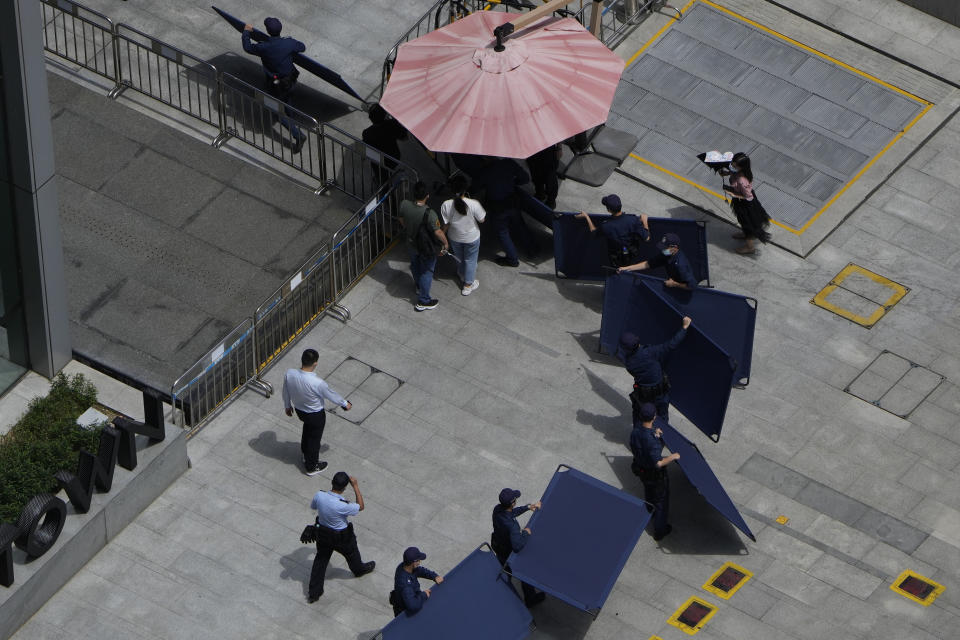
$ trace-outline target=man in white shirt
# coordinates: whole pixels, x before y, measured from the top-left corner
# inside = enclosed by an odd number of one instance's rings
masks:
[[[317,491],[312,500],[310,507],[317,510],[317,551],[312,567],[308,591],[308,603],[314,603],[322,596],[326,569],[334,550],[343,555],[355,577],[360,577],[373,571],[376,563],[372,561],[364,563],[358,550],[356,537],[352,524],[346,519],[364,510],[364,501],[356,479],[340,470],[333,477],[330,491]],[[348,484],[352,486],[356,497],[356,502],[352,503],[344,499],[342,495]]]
[[[306,349],[301,356],[301,369],[289,369],[285,374],[282,393],[286,416],[293,416],[294,410],[303,424],[301,447],[306,475],[317,475],[327,467],[327,462],[318,460],[326,419],[323,400],[328,400],[349,411],[353,405],[331,389],[325,381],[314,373],[319,359],[319,353],[313,349]]]

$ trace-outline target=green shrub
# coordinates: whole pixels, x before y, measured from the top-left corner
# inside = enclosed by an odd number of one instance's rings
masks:
[[[76,418],[97,401],[97,389],[80,373],[69,378],[61,372],[54,379],[48,396],[31,399],[27,411],[5,436],[0,436],[0,521],[14,523],[26,502],[35,495],[43,493],[55,493],[60,489],[52,474],[60,470],[76,472],[80,448],[96,454],[99,444],[100,427],[86,430],[76,425]]]

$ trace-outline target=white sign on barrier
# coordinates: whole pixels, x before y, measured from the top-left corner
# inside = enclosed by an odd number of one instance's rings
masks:
[[[219,344],[213,351],[211,355],[211,364],[216,363],[224,355],[225,347],[224,343]]]
[[[376,207],[379,201],[375,198],[368,202],[365,208],[365,215],[369,215]]]
[[[290,283],[290,290],[293,291],[302,281],[303,277],[301,272],[299,272],[291,278]]]

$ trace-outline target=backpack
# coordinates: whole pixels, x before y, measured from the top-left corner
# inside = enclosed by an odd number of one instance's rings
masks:
[[[428,221],[432,209],[426,208],[415,238],[415,245],[419,255],[427,257],[435,257],[439,255],[442,248],[443,244],[436,236]]]

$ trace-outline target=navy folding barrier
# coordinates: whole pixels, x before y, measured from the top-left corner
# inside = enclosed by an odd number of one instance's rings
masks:
[[[514,576],[594,616],[598,614],[650,519],[645,501],[568,466],[560,464],[542,498],[542,508],[534,513],[529,522],[532,533],[522,551],[511,555],[509,561]]]
[[[693,322],[685,338],[667,359],[665,369],[671,381],[670,403],[703,432],[715,441],[719,439],[732,386],[738,382],[736,360],[709,336],[715,325],[725,323],[727,319],[708,312],[691,316]],[[659,279],[628,273],[609,275],[605,287],[600,339],[601,347],[609,353],[616,353],[622,331],[629,331],[639,336],[643,344],[658,344],[668,341],[680,327],[683,314],[664,293],[665,288]],[[697,296],[709,293],[708,289],[697,289],[687,293]]]
[[[501,566],[494,554],[485,543],[469,555],[454,568],[445,574],[443,584],[431,586],[430,597],[419,611],[413,615],[403,613],[388,624],[375,636],[375,640],[445,640],[452,638],[467,640],[487,640],[494,638],[509,640],[523,640],[531,634],[533,618],[506,576],[501,571]]]
[[[646,280],[649,287],[660,293],[682,315],[695,319],[701,331],[733,357],[736,363],[736,377],[738,386],[746,386],[749,382],[752,363],[752,352],[758,303],[756,299],[709,288],[700,288],[690,291],[664,286],[661,281],[641,273],[631,272],[629,276]]]
[[[555,212],[553,224],[554,240],[555,270],[557,276],[571,279],[602,280],[610,274],[608,253],[605,238],[599,233],[591,234],[585,221],[575,217],[576,213],[565,213]],[[649,259],[659,254],[656,244],[665,233],[672,232],[679,236],[681,249],[687,258],[698,281],[709,283],[709,274],[706,231],[706,225],[702,221],[650,217],[648,222],[651,233],[651,241],[640,246],[644,253],[640,260]],[[642,273],[666,279],[666,269],[659,267]],[[599,225],[610,214],[589,214],[595,225]]]
[[[543,202],[537,199],[530,193],[518,188],[516,191],[519,206],[522,212],[525,213],[549,229],[553,229],[553,221],[556,214],[554,210],[549,207]]]
[[[658,418],[654,426],[661,428],[663,441],[672,452],[681,454],[677,463],[690,482],[704,498],[709,503],[729,521],[755,542],[756,538],[725,491],[714,473],[696,446],[665,421]]]

